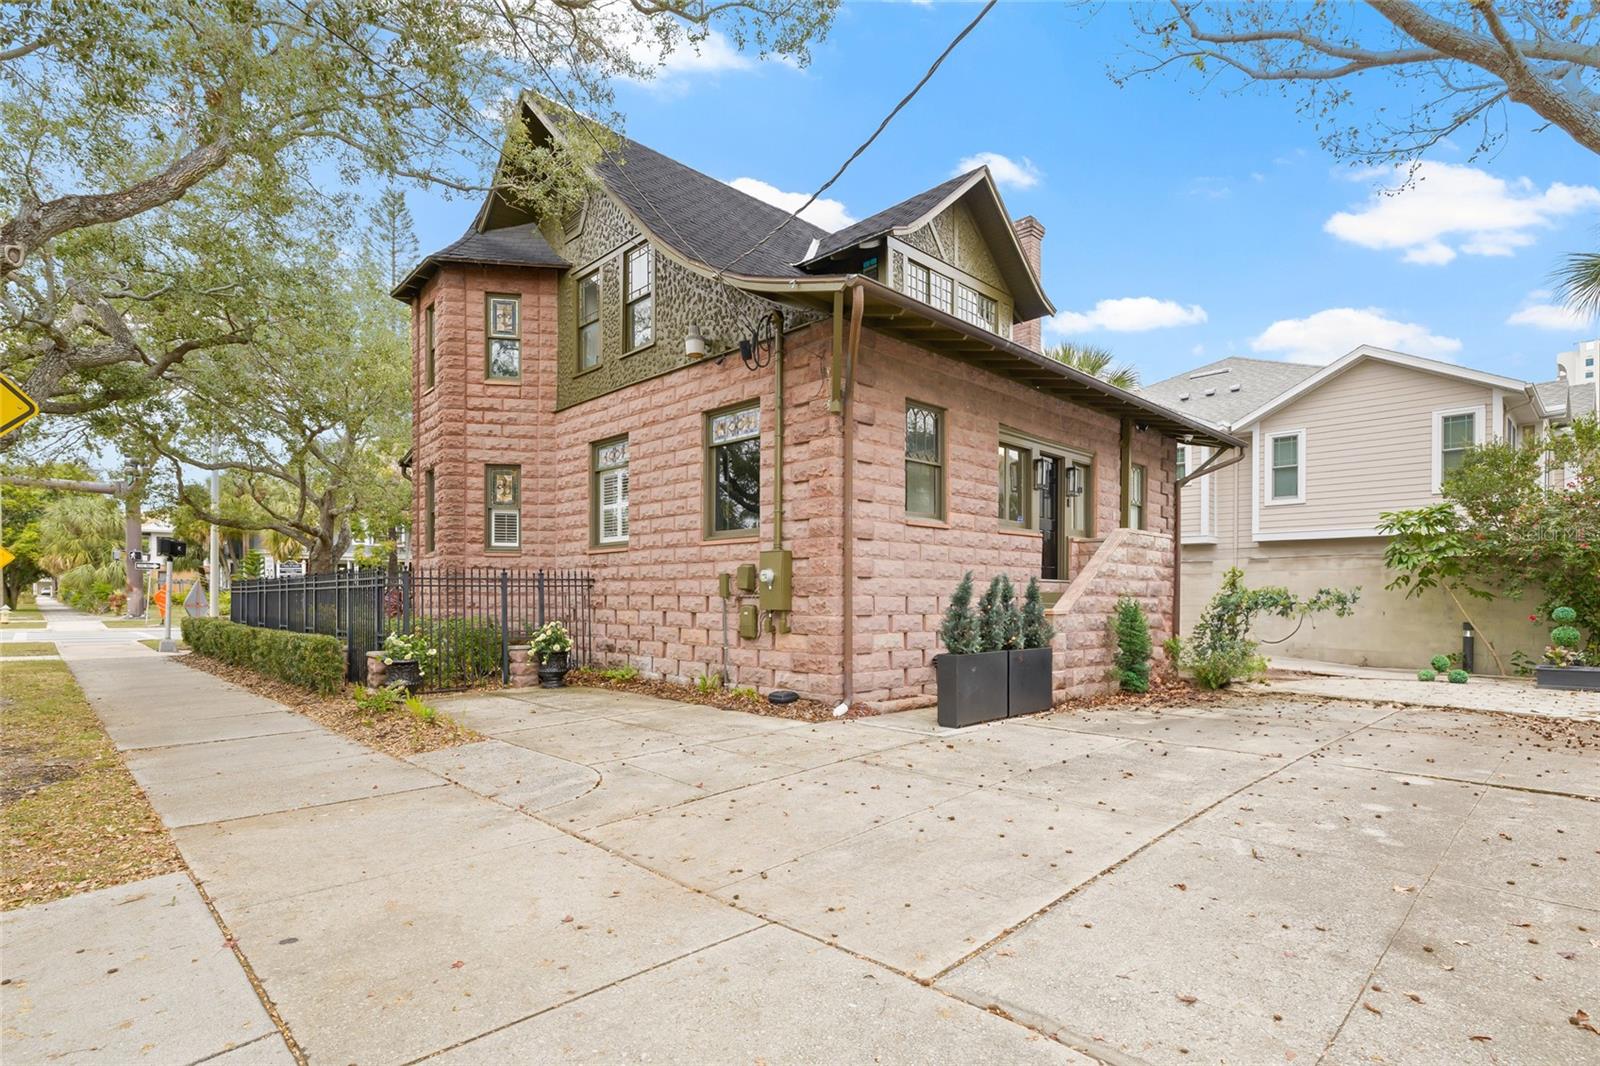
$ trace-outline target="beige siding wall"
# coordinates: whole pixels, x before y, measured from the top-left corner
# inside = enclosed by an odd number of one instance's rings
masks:
[[[1182,530],[1185,543],[1206,542],[1217,536],[1216,497],[1219,475],[1208,475],[1191,481],[1183,488],[1182,509]],[[1211,450],[1197,445],[1178,445],[1187,450],[1187,472],[1194,472],[1210,457]]]
[[[1492,389],[1378,361],[1366,361],[1332,379],[1266,419],[1257,428],[1259,453],[1251,467],[1259,492],[1259,533],[1267,538],[1303,533],[1313,536],[1336,531],[1374,528],[1381,512],[1425,505],[1438,499],[1433,493],[1433,423],[1436,410],[1480,407],[1480,424],[1492,417]],[[1270,499],[1269,435],[1303,430],[1303,502],[1273,504]]]

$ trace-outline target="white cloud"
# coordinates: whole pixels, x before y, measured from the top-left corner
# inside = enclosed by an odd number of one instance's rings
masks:
[[[701,41],[693,43],[680,35],[663,56],[661,43],[648,26],[622,20],[612,33],[613,39],[624,40],[623,48],[631,60],[648,73],[640,77],[626,76],[622,80],[659,92],[673,94],[688,90],[696,80],[733,72],[749,71],[764,63],[772,63],[793,68],[797,65],[787,57],[769,56],[762,58],[741,52],[732,40],[719,31],[713,30]]]
[[[1460,255],[1507,256],[1535,242],[1537,230],[1549,228],[1563,217],[1600,208],[1600,187],[1554,182],[1542,191],[1527,177],[1508,181],[1474,167],[1429,161],[1419,165],[1413,175],[1407,166],[1358,172],[1356,179],[1379,179],[1384,186],[1371,194],[1364,205],[1332,215],[1323,229],[1337,238],[1370,249],[1400,251],[1405,262],[1441,266]]]
[[[1047,322],[1046,329],[1056,336],[1095,331],[1137,332],[1197,324],[1207,322],[1207,312],[1199,305],[1183,305],[1175,301],[1143,296],[1099,300],[1092,310],[1081,312],[1060,312]]]
[[[1521,308],[1511,314],[1506,321],[1507,325],[1525,326],[1546,330],[1571,332],[1586,329],[1592,321],[1591,317],[1580,313],[1570,307],[1550,302],[1551,294],[1543,289],[1529,293]]]
[[[791,212],[800,207],[810,194],[782,190],[764,181],[749,177],[738,177],[729,182],[732,187],[751,196]],[[857,222],[840,200],[820,198],[803,212],[799,217],[830,232],[835,232]]]
[[[965,173],[979,166],[987,166],[996,183],[1002,187],[1014,189],[1030,189],[1038,184],[1044,175],[1031,160],[1025,157],[1018,161],[996,152],[982,152],[961,158],[951,176]]]
[[[1402,322],[1391,318],[1381,308],[1329,308],[1301,319],[1285,319],[1274,322],[1251,342],[1252,350],[1264,353],[1277,353],[1289,361],[1316,364],[1326,364],[1365,344],[1430,358],[1448,358],[1461,349],[1461,340],[1434,334],[1421,324]]]

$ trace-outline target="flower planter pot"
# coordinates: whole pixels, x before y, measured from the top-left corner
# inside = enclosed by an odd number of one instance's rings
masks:
[[[938,702],[937,721],[941,727],[958,728],[1006,718],[1009,703],[1008,680],[1008,660],[1011,653],[1001,651],[959,655],[946,653],[935,657]]]
[[[1539,665],[1535,667],[1536,687],[1541,688],[1582,691],[1600,691],[1600,667],[1592,666],[1574,666],[1564,667],[1549,665]]]
[[[1008,716],[1016,716],[1049,710],[1053,705],[1053,657],[1051,647],[1007,651],[1008,661]]]
[[[564,687],[564,677],[569,669],[569,652],[553,652],[540,657],[538,675],[541,687],[548,688]]]
[[[385,664],[384,679],[387,686],[402,686],[408,694],[414,694],[421,686],[423,678],[418,660],[397,660]]]

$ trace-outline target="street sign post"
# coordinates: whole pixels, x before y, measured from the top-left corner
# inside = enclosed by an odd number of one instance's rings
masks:
[[[172,562],[170,556],[165,563],[165,582],[166,594],[164,606],[165,622],[165,634],[159,643],[158,650],[162,652],[177,652],[177,646],[172,637],[172,620],[176,607],[172,595]]]

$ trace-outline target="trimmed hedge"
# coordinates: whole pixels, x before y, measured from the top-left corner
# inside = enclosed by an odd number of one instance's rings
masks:
[[[334,636],[296,633],[255,627],[207,617],[188,617],[182,620],[183,640],[194,652],[326,695],[339,692],[346,680],[346,652],[343,644]]]

